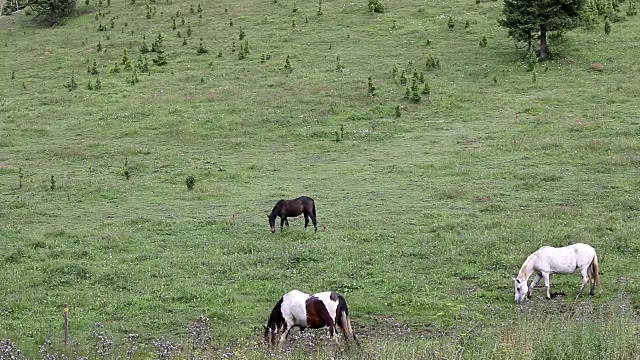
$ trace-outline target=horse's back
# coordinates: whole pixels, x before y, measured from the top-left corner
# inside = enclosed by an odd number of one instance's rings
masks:
[[[315,201],[311,198],[307,196],[301,196],[293,200],[295,201],[299,201],[303,203],[304,204],[313,204],[314,202]]]
[[[589,244],[578,243],[562,247],[543,246],[530,256],[535,257],[535,268],[542,271],[556,273],[569,273],[575,271],[576,266],[579,268],[590,265],[596,255],[595,250]]]
[[[549,253],[555,253],[570,252],[582,254],[591,254],[596,255],[595,249],[591,246],[587,244],[581,243],[576,243],[567,246],[561,247],[542,246],[535,252],[540,254]]]

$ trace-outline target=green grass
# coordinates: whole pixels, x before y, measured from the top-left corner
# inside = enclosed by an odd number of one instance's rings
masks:
[[[534,357],[573,358],[580,343],[595,343],[585,355],[626,358],[636,350],[631,332],[620,331],[636,323],[640,202],[633,192],[640,184],[639,106],[640,82],[637,61],[630,49],[639,30],[635,17],[615,24],[609,37],[601,29],[572,31],[550,44],[555,59],[536,66],[537,82],[527,70],[523,54],[497,25],[501,2],[385,2],[385,14],[369,14],[365,2],[322,1],[323,16],[316,16],[317,2],[297,2],[298,11],[293,15],[293,1],[203,1],[202,19],[189,12],[190,3],[155,2],[156,16],[147,20],[145,3],[114,2],[108,7],[78,5],[83,14],[53,28],[41,28],[23,13],[0,19],[0,195],[0,338],[11,339],[31,359],[47,338],[55,349],[74,356],[94,354],[95,331],[105,331],[123,355],[131,332],[139,334],[140,354],[153,354],[152,341],[162,336],[189,349],[188,326],[199,316],[209,317],[214,350],[244,357],[270,357],[260,342],[260,330],[278,297],[294,288],[309,292],[335,290],[345,294],[364,345],[360,350],[335,349],[316,331],[317,346],[301,340],[285,348],[283,356],[360,358],[365,354],[380,354],[382,358],[461,357],[519,358],[517,345]],[[564,245],[575,242],[588,242],[597,249],[603,270],[603,287],[596,297],[572,301],[580,283],[576,276],[554,276],[553,286],[568,295],[546,303],[540,290],[521,312],[515,310],[512,279],[527,256],[541,245]],[[303,232],[301,219],[291,219],[291,228],[271,235],[265,215],[278,200],[304,194],[316,199],[320,232]],[[156,67],[149,52],[150,74],[138,73],[140,83],[128,85],[132,72],[108,73],[126,49],[135,63],[144,38],[149,46],[161,31],[168,65]],[[394,64],[401,71],[423,71],[432,95],[416,105],[403,99],[406,88],[391,76]],[[62,349],[62,304],[70,303],[72,349]],[[252,52],[242,61],[238,55],[240,26]],[[431,54],[442,62],[440,70],[426,71],[424,63]],[[376,98],[366,95],[369,75],[378,89]],[[63,87],[74,73],[79,88],[73,92]],[[185,46],[175,33],[185,36],[188,23],[194,32]],[[103,89],[90,92],[85,85],[100,78]],[[604,72],[593,72],[588,66],[596,61],[607,65]],[[89,75],[86,68],[96,59],[99,75]],[[532,329],[549,329],[548,333],[519,326],[523,315]],[[209,54],[195,54],[201,38]],[[188,175],[196,179],[192,192],[185,186]],[[447,29],[448,14],[457,22],[454,31]],[[605,334],[622,333],[618,344]],[[288,54],[294,71],[283,69]],[[345,131],[340,142],[334,140],[342,125]],[[336,72],[337,55],[345,69]],[[177,10],[177,31],[171,28]],[[99,41],[107,52],[95,51]],[[96,21],[94,10],[106,15]],[[260,54],[272,55],[263,64]],[[478,46],[483,35],[489,45]],[[397,104],[403,116],[394,117]],[[109,29],[98,33],[100,22]],[[610,310],[625,303],[624,311]],[[581,312],[579,319],[565,314]]]

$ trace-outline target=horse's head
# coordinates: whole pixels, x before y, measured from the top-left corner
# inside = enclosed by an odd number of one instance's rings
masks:
[[[523,302],[525,298],[528,294],[528,287],[526,281],[522,281],[516,278],[513,278],[515,287],[515,301],[518,305],[523,303]]]
[[[264,326],[263,324],[264,332],[264,338],[266,343],[270,345],[275,343],[277,332],[273,329],[270,327]]]
[[[269,219],[270,228],[272,233],[274,233],[276,230],[275,224],[276,216],[272,216],[272,214],[267,214],[267,218]]]

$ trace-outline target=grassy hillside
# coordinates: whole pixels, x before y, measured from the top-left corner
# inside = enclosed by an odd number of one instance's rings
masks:
[[[600,22],[594,30],[579,29],[549,41],[554,58],[528,71],[524,55],[497,25],[501,2],[384,1],[385,13],[370,13],[365,2],[322,1],[322,16],[315,1],[226,0],[196,3],[107,1],[78,4],[81,14],[54,28],[42,28],[24,13],[0,18],[0,338],[12,340],[30,358],[38,357],[38,347],[50,339],[52,352],[107,358],[126,354],[130,334],[139,334],[137,358],[160,357],[157,339],[182,345],[181,357],[188,358],[206,334],[193,335],[196,318],[208,317],[212,348],[205,355],[233,354],[247,358],[272,356],[261,345],[261,327],[279,296],[294,288],[309,292],[335,290],[345,294],[364,347],[346,353],[324,339],[322,330],[283,349],[281,356],[316,357],[474,357],[520,358],[523,351],[531,356],[624,358],[638,350],[632,337],[637,329],[639,229],[640,142],[640,73],[633,48],[639,28],[636,16],[615,24],[607,37]],[[583,241],[596,247],[603,270],[603,287],[596,297],[573,300],[580,282],[577,276],[552,276],[554,291],[567,293],[547,302],[541,289],[520,310],[514,305],[512,280],[526,256],[542,245],[560,246]],[[265,215],[278,200],[304,194],[316,199],[320,232],[302,231],[303,219],[290,220],[291,227],[271,235]],[[422,74],[431,91],[417,103],[404,99],[406,88],[398,79],[404,70],[411,86],[412,74]],[[70,303],[72,348],[63,349],[62,304]],[[161,33],[166,66],[154,65],[157,53],[140,54],[144,43],[149,49]],[[237,54],[247,41],[250,53],[242,60]],[[606,64],[604,72],[591,71],[590,63]],[[426,68],[428,59],[438,59],[440,69]],[[184,181],[193,175],[196,184],[190,192]],[[376,96],[368,96],[368,77],[376,89]],[[72,76],[79,88],[68,91]],[[133,67],[126,70],[125,49]],[[452,30],[447,26],[450,15],[456,24]],[[292,71],[284,69],[288,56]]]

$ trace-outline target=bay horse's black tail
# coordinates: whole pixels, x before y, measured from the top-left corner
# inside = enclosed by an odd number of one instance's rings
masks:
[[[316,210],[315,201],[312,201],[312,212],[313,218],[312,218],[314,225],[314,231],[317,232],[317,225]]]

